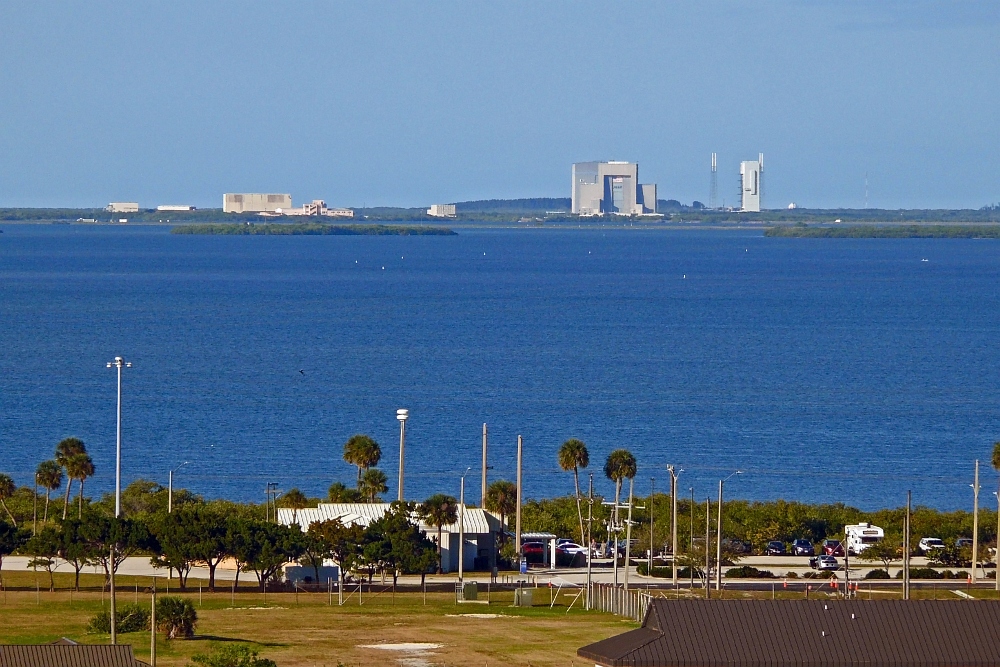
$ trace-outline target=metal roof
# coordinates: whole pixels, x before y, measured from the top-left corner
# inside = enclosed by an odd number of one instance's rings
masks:
[[[0,645],[0,667],[149,667],[146,663],[135,659],[131,645],[95,645],[65,644],[61,643],[41,645]]]
[[[849,667],[887,665],[902,667],[1000,667],[1000,602],[947,600],[809,601],[734,600],[706,601],[657,599],[649,607],[642,628],[578,649],[578,656],[608,667]]]
[[[296,510],[294,523],[298,523],[304,532],[311,523],[336,519],[347,525],[359,524],[365,526],[382,517],[390,509],[390,503],[321,503],[315,508],[308,508]],[[500,522],[491,512],[478,508],[470,508],[466,506],[464,513],[464,531],[468,534],[481,534],[500,531]],[[287,525],[292,525],[293,510],[288,508],[278,508],[278,522]],[[437,527],[422,524],[415,515],[412,520],[425,532],[436,534]],[[458,533],[460,528],[459,523],[442,526],[442,533]]]

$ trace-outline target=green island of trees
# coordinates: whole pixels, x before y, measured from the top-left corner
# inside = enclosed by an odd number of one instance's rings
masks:
[[[337,225],[311,222],[309,223],[236,223],[192,224],[178,225],[171,230],[171,234],[217,235],[395,235],[401,236],[414,235],[446,236],[457,234],[452,229],[442,227],[368,224],[359,224]]]
[[[973,239],[1000,238],[1000,225],[856,225],[832,227],[828,226],[808,226],[803,224],[768,227],[763,234],[767,237],[802,238],[952,238]]]

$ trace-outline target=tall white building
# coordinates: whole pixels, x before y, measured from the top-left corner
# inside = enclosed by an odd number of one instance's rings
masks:
[[[763,154],[760,153],[758,161],[744,161],[740,163],[741,186],[741,211],[748,212],[761,212],[761,200],[763,165]]]
[[[572,165],[572,213],[579,215],[603,215],[607,213],[622,215],[639,215],[656,212],[656,184],[638,184],[638,163],[612,161],[576,163]]]

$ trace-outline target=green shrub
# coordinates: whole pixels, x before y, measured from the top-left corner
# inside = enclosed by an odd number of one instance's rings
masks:
[[[788,571],[785,576],[789,579],[797,579],[799,576],[797,572],[793,571]]]
[[[642,562],[637,565],[637,572],[639,575],[656,577],[669,578],[673,576],[673,571],[671,567],[665,566],[654,566],[651,575],[649,575],[648,562]],[[679,568],[678,573],[682,570]]]
[[[725,578],[775,578],[775,575],[771,572],[767,570],[761,570],[749,565],[745,565],[737,568],[731,568],[725,572]]]
[[[276,667],[276,663],[269,659],[259,657],[259,653],[245,644],[225,644],[213,647],[212,653],[204,654],[196,654],[192,656],[192,662],[199,667]]]
[[[873,569],[866,573],[864,579],[868,580],[873,579],[882,579],[882,580],[891,578],[889,572],[885,569]]]
[[[835,572],[831,570],[821,570],[819,571],[812,571],[804,573],[803,578],[810,579],[828,579],[834,576]]]
[[[148,630],[150,626],[150,610],[144,606],[135,604],[126,604],[116,610],[116,628],[118,633],[127,633]],[[88,633],[110,634],[111,628],[110,610],[104,609],[92,618],[87,627]]]
[[[184,598],[165,596],[158,599],[156,607],[157,623],[157,628],[166,633],[168,639],[193,637],[197,621],[197,614],[191,601]]]

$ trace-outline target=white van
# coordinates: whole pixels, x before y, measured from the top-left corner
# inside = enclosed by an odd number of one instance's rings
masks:
[[[884,532],[882,528],[868,523],[860,523],[856,525],[849,525],[845,526],[845,539],[847,546],[848,552],[853,555],[858,554],[873,544],[881,541],[884,537]]]

